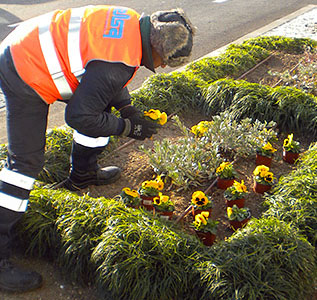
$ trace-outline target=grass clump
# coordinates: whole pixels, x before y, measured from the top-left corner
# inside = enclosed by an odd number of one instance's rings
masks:
[[[133,104],[143,110],[147,110],[151,108],[158,109],[167,113],[168,114],[175,113],[175,111],[187,111],[196,106],[200,98],[200,90],[199,85],[202,83],[187,72],[172,72],[174,73],[167,74],[163,73],[154,75],[145,80],[140,89],[132,93],[131,94]]]
[[[199,299],[192,289],[193,278],[199,274],[194,267],[195,262],[199,259],[200,255],[197,253],[203,251],[198,240],[180,231],[174,230],[163,221],[149,218],[139,212],[134,212],[128,215],[116,216],[109,219],[108,223],[109,229],[103,234],[103,238],[94,251],[92,256],[98,268],[98,280],[100,288],[111,294],[111,298],[116,299],[127,299],[131,300],[152,299],[168,300],[173,299],[187,299],[189,294],[191,299]]]
[[[82,283],[93,281],[95,266],[90,261],[91,253],[98,242],[98,238],[107,228],[107,219],[111,216],[122,213],[127,210],[123,204],[117,201],[103,198],[94,199],[87,195],[81,196],[63,189],[55,190],[44,188],[36,188],[31,192],[29,209],[24,215],[19,226],[19,233],[27,254],[39,257],[48,257],[57,260],[62,267],[64,272],[73,279]]]
[[[316,275],[317,268],[314,248],[289,225],[272,217],[258,220],[252,219],[244,229],[238,231],[226,241],[215,245],[210,251],[211,258],[199,265],[202,283],[205,287],[205,292],[201,299],[212,300],[224,299],[275,300],[292,300],[303,299],[312,293],[313,287],[312,283]]]
[[[317,154],[317,143],[313,143],[310,147],[303,155],[300,159],[296,170],[287,175],[282,177],[274,189],[274,194],[266,196],[265,203],[269,209],[264,214],[265,217],[273,216],[280,220],[291,224],[299,230],[308,240],[313,246],[317,247],[317,164],[316,160]]]
[[[234,44],[229,46],[225,52],[216,57],[211,57],[203,58],[197,61],[190,64],[186,67],[186,71],[191,73],[201,80],[207,82],[211,82],[222,78],[229,77],[237,77],[255,65],[261,60],[265,58],[269,55],[268,51],[258,46],[252,45],[236,45]]]
[[[254,120],[266,121],[272,121],[276,122],[278,127],[283,131],[308,132],[315,136],[317,135],[317,98],[312,95],[291,87],[278,87],[274,88],[244,81],[237,81],[230,79],[222,79],[212,83],[204,88],[203,95],[204,101],[199,109],[207,116],[210,116],[225,111],[231,112],[237,121],[246,118],[251,118],[253,122]]]
[[[298,54],[303,53],[308,49],[313,49],[317,47],[317,41],[307,38],[293,38],[278,36],[263,36],[259,37],[253,38],[247,40],[242,43],[242,45],[255,45],[263,48],[269,50],[275,50],[284,51],[288,53]]]
[[[56,128],[47,133],[46,138],[45,164],[43,169],[40,173],[38,177],[39,180],[48,183],[60,182],[68,176],[69,170],[70,160],[70,156],[72,144],[72,129],[66,126],[67,127]]]
[[[61,191],[54,191],[37,187],[31,191],[29,202],[29,206],[27,211],[19,223],[18,230],[19,235],[26,253],[26,254],[38,257],[46,257],[54,259],[57,257],[61,244],[61,239],[56,230],[56,222],[57,218],[60,213],[61,206],[57,204],[60,200],[65,206],[69,198],[67,194]]]
[[[8,152],[7,146],[4,144],[0,144],[0,169],[1,169],[5,166],[7,154]]]

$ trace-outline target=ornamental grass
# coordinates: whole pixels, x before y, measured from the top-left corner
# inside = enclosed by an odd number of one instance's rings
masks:
[[[50,131],[46,136],[45,164],[43,169],[39,175],[39,180],[46,183],[50,183],[59,182],[63,180],[67,177],[69,173],[70,161],[70,156],[72,144],[72,134],[73,130],[66,126],[60,128],[56,128]]]
[[[230,76],[231,77],[237,77],[255,65],[261,60],[265,58],[269,55],[269,52],[265,49],[255,45],[231,45],[226,49],[225,53],[221,54],[216,57],[211,57],[203,58],[197,61],[190,64],[186,67],[186,71],[194,75],[201,80],[205,82],[209,82],[213,81]]]
[[[317,247],[317,164],[316,160],[317,154],[317,143],[313,143],[300,159],[296,169],[289,174],[282,177],[279,181],[274,189],[274,193],[265,197],[265,203],[268,208],[263,217],[268,217],[273,216],[280,220],[293,224],[294,227],[298,228],[313,246]]]
[[[294,38],[279,36],[263,36],[249,39],[243,42],[242,45],[256,45],[264,48],[268,50],[275,50],[284,51],[287,53],[292,53],[297,54],[304,53],[308,49],[313,49],[317,47],[317,41],[312,39],[306,38]]]
[[[201,275],[201,284],[205,286],[205,290],[200,299],[208,300],[231,299],[266,300],[291,300],[306,299],[313,292],[313,283],[317,272],[314,249],[291,225],[272,217],[258,220],[252,219],[244,229],[238,231],[225,241],[217,244],[209,250],[210,259],[197,264]]]
[[[282,131],[293,131],[312,134],[313,136],[317,136],[317,98],[312,95],[291,87],[280,87],[272,88],[255,83],[250,83],[242,80],[238,81],[230,79],[221,79],[212,83],[203,90],[203,101],[201,106],[201,110],[207,117],[225,111],[230,112],[236,120],[240,120],[244,118],[251,118],[252,121],[258,120],[263,121],[274,121]]]
[[[127,299],[131,300],[152,299],[168,300],[173,299],[199,299],[197,290],[193,290],[194,278],[198,276],[198,272],[193,265],[202,258],[203,248],[195,237],[173,229],[157,219],[151,219],[138,210],[128,215],[114,216],[108,220],[108,230],[103,233],[102,239],[93,252],[92,259],[98,267],[97,274],[99,288],[106,295],[110,295],[112,299]]]
[[[140,88],[131,94],[132,103],[141,110],[158,109],[167,113],[168,115],[177,112],[185,112],[197,107],[200,100],[200,94],[201,90],[200,85],[204,84],[190,74],[183,72],[174,72],[168,74],[164,73],[153,75],[146,79]]]

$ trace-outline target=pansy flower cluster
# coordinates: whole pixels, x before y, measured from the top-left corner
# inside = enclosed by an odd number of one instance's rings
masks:
[[[162,125],[164,125],[167,121],[167,114],[164,112],[160,112],[160,110],[152,109],[148,110],[150,111],[144,111],[144,116],[149,120],[154,121],[159,124]]]
[[[241,181],[241,183],[235,180],[233,183],[233,185],[227,188],[224,193],[224,197],[228,200],[234,200],[244,198],[247,194],[248,193],[247,188],[244,183],[244,180]]]
[[[254,178],[256,182],[266,185],[273,185],[274,181],[274,177],[273,173],[269,171],[269,167],[268,167],[264,165],[258,165],[253,172]]]
[[[207,132],[208,128],[208,124],[211,122],[206,121],[202,121],[198,123],[198,124],[191,127],[191,131],[195,136],[200,137],[204,135]]]
[[[140,195],[139,195],[138,191],[128,188],[130,187],[126,187],[124,188],[123,188],[120,194],[121,200],[122,200],[124,204],[131,206],[136,206],[140,205],[141,201]]]
[[[278,150],[274,148],[270,142],[268,142],[262,146],[257,148],[257,153],[263,156],[270,157],[274,156],[272,155]]]
[[[283,149],[286,151],[295,153],[299,153],[300,151],[300,144],[299,142],[294,140],[293,135],[294,134],[289,134],[287,138],[283,140]]]
[[[158,196],[153,199],[154,204],[153,205],[155,208],[156,209],[160,211],[174,211],[175,207],[174,208],[174,203],[170,200],[169,196],[165,195],[164,195],[160,192]]]
[[[159,195],[159,191],[163,190],[164,186],[164,182],[162,181],[161,176],[157,176],[156,179],[152,180],[148,180],[143,182],[138,192],[139,192],[140,195],[150,196],[150,197]]]
[[[213,207],[213,204],[209,197],[205,195],[205,193],[201,191],[196,191],[192,194],[191,203],[195,209],[201,209],[199,210],[209,209]]]
[[[232,163],[230,162],[222,162],[219,166],[218,168],[217,166],[216,172],[217,176],[222,179],[233,179],[237,177],[237,173],[234,168]]]
[[[209,219],[210,213],[206,211],[204,211],[194,217],[196,218],[195,219],[193,223],[193,226],[196,231],[205,232],[209,232],[213,234],[216,234],[217,230],[217,226],[219,223],[219,222],[210,218]]]

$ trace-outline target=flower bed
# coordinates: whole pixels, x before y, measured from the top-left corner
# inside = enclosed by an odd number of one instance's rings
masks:
[[[293,173],[280,179],[271,194],[264,196],[269,209],[258,220],[252,219],[245,228],[236,232],[226,240],[219,241],[207,251],[197,239],[183,230],[182,226],[170,226],[146,212],[127,208],[122,203],[101,197],[97,199],[60,190],[55,191],[40,188],[33,191],[30,201],[30,208],[24,219],[20,232],[29,253],[39,256],[49,256],[55,259],[74,280],[84,283],[91,282],[99,286],[105,298],[124,299],[218,299],[222,297],[226,299],[304,299],[310,295],[313,280],[316,274],[315,250],[312,246],[316,245],[316,198],[314,194],[316,190],[316,143],[305,154]],[[300,117],[313,116],[315,99],[296,92],[302,105],[294,104],[290,111],[292,117]],[[194,178],[193,183],[198,184],[213,177],[196,172],[204,167],[197,164],[196,171],[188,174]],[[256,96],[245,99],[245,109],[242,115],[236,115],[238,120],[247,112],[253,113]],[[185,141],[182,149],[190,149],[192,155],[200,155],[209,160],[205,153],[194,147],[185,148]],[[201,99],[187,92],[185,104],[192,103],[190,99]],[[226,154],[230,144],[228,139],[227,143],[223,143],[222,155]],[[268,103],[263,102],[261,108],[273,113]],[[200,83],[202,79],[195,80],[193,71],[190,78],[187,73],[185,77]],[[216,124],[223,125],[222,116],[215,118]],[[291,124],[296,129],[300,129],[305,123]],[[177,107],[179,103],[171,101],[171,107]],[[175,93],[167,94],[161,93],[167,97],[174,97]],[[231,127],[227,127],[227,132],[235,134]],[[213,164],[215,170],[222,159]],[[278,112],[281,113],[285,108],[282,104]],[[199,84],[194,86],[199,95]],[[289,121],[277,118],[283,124]],[[239,143],[240,149],[244,149],[244,143]],[[213,149],[216,158],[219,149]],[[156,107],[162,110],[170,111],[164,107]],[[249,85],[250,90],[259,86]],[[165,99],[161,97],[162,103],[166,104]],[[159,89],[155,89],[155,93],[160,93]],[[270,38],[270,45],[274,44]],[[68,165],[68,158],[64,165]],[[182,95],[182,89],[178,95]]]

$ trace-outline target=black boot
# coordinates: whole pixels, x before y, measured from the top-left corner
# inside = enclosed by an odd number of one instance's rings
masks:
[[[10,292],[24,292],[32,290],[39,288],[42,284],[42,276],[39,274],[33,271],[22,270],[7,259],[0,259],[0,289]]]
[[[108,166],[110,167],[101,168],[95,171],[81,172],[74,170],[71,171],[70,175],[64,182],[61,187],[63,187],[71,191],[74,191],[86,188],[90,185],[97,185],[97,186],[110,184],[116,182],[120,178],[121,172],[120,168],[113,166]]]

